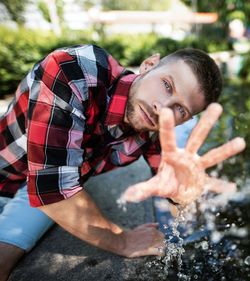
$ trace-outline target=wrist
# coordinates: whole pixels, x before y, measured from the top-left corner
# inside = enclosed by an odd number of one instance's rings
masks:
[[[117,237],[117,244],[116,242],[117,247],[117,251],[116,254],[117,254],[124,257],[129,257],[129,254],[127,250],[127,231],[122,231],[124,232],[118,233],[116,239]]]
[[[103,249],[118,255],[122,256],[126,256],[126,231],[125,231],[118,226],[114,224],[111,224],[109,230],[105,230],[98,234],[101,241],[100,240],[101,243],[97,246]]]

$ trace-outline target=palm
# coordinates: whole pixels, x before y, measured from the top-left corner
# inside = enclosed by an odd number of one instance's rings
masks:
[[[202,116],[199,122],[193,130],[186,145],[185,149],[181,149],[177,148],[175,139],[174,126],[175,126],[173,112],[169,109],[163,109],[160,118],[160,139],[162,151],[162,156],[160,166],[156,175],[146,182],[140,183],[130,187],[126,190],[123,196],[126,201],[140,201],[152,196],[158,196],[171,198],[174,202],[185,205],[195,200],[207,189],[212,190],[217,192],[221,192],[234,189],[234,185],[215,178],[211,178],[204,172],[207,168],[211,167],[240,152],[245,148],[245,144],[244,140],[240,138],[236,138],[221,146],[211,150],[202,156],[198,156],[197,152],[203,143],[212,127],[220,116],[222,109],[219,104],[211,104]]]

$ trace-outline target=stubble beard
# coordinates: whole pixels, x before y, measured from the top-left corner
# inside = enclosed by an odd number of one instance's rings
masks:
[[[133,97],[129,98],[127,106],[126,116],[130,126],[136,131],[139,132],[144,132],[148,131],[148,128],[144,127],[140,122],[137,116],[136,117],[135,103]]]
[[[126,112],[126,117],[129,123],[129,124],[135,131],[140,132],[146,132],[151,130],[148,127],[144,126],[143,125],[137,115],[139,114],[137,113],[136,112],[136,106],[138,103],[143,105],[151,115],[152,116],[154,116],[154,120],[158,123],[158,116],[155,115],[149,107],[147,103],[145,101],[137,99],[136,96],[136,91],[138,88],[142,78],[141,76],[137,82],[136,80],[136,84],[133,85],[130,91],[128,98]]]
[[[128,121],[130,126],[136,131],[139,132],[143,132],[148,131],[148,128],[147,128],[143,126],[142,125],[139,120],[136,113],[136,105],[137,101],[136,96],[136,92],[141,82],[142,77],[139,77],[138,79],[132,87],[131,87],[128,98],[126,110],[126,117]]]

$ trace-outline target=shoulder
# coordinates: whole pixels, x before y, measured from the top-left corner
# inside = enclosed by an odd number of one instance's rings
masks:
[[[98,85],[99,80],[105,81],[109,79],[110,65],[109,61],[111,56],[106,50],[98,46],[94,45],[79,45],[73,46],[60,48],[55,50],[49,54],[43,59],[34,67],[35,69],[39,68],[42,69],[42,74],[46,69],[46,72],[54,72],[58,69],[59,70],[60,68],[63,72],[66,80],[70,81],[75,80],[80,80],[84,79],[88,87],[94,87]]]
[[[110,69],[109,59],[110,55],[106,50],[98,46],[94,45],[81,45],[62,49],[66,52],[72,57],[79,68],[82,72],[89,87],[93,87],[97,86],[100,81],[104,82],[104,83],[110,79],[109,75]]]

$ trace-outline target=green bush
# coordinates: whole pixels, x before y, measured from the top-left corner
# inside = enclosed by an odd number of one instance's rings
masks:
[[[39,60],[43,57],[46,52],[44,45],[47,44],[48,48],[50,44],[54,44],[51,36],[44,36],[39,33],[39,37],[36,33],[20,29],[19,31],[9,30],[10,29],[1,28],[0,31],[1,44],[0,45],[0,91],[1,95],[12,93],[15,89],[18,83],[29,70],[37,60]]]
[[[0,31],[1,44],[0,42],[0,98],[7,94],[12,94],[20,81],[28,72],[37,61],[41,59],[49,53],[54,50],[61,47],[71,45],[75,45],[89,41],[83,34],[80,34],[76,37],[71,37],[66,34],[60,38],[56,38],[52,33],[48,33],[41,31],[33,31],[24,29],[12,30],[2,27],[1,26]]]
[[[218,146],[235,137],[239,136],[244,138],[247,144],[246,149],[240,154],[235,157],[224,162],[218,170],[220,176],[227,176],[230,180],[235,181],[240,185],[245,182],[249,175],[250,163],[250,148],[248,144],[250,143],[250,132],[249,128],[250,120],[250,108],[249,85],[240,80],[227,82],[224,86],[223,93],[218,101],[223,105],[223,113],[217,124],[212,130],[206,143],[203,147],[203,153],[210,149],[211,147]]]
[[[239,77],[245,82],[250,83],[250,52],[249,52],[244,56],[241,68],[239,72]]]

